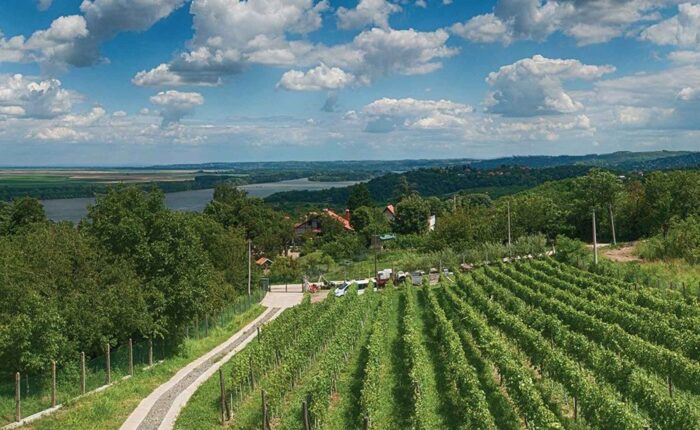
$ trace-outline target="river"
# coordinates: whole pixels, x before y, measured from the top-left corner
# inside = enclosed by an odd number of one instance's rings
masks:
[[[312,181],[305,178],[278,182],[243,185],[238,187],[248,192],[249,195],[263,198],[278,192],[298,190],[317,190],[338,187],[344,187],[356,184],[356,181],[323,182]],[[70,198],[68,199],[54,199],[42,201],[48,218],[55,221],[68,221],[77,222],[87,214],[87,206],[95,202],[95,198]],[[214,189],[202,189],[180,192],[166,193],[165,202],[167,207],[174,210],[192,212],[201,212],[213,196]]]

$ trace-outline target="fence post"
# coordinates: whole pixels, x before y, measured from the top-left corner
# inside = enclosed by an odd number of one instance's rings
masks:
[[[111,382],[111,350],[110,345],[108,342],[106,345],[106,384],[110,384]]]
[[[303,416],[303,420],[304,430],[311,430],[310,425],[309,415],[307,399],[302,402]]]
[[[153,339],[149,338],[148,343],[148,365],[149,367],[153,366],[153,345],[152,340]]]
[[[51,395],[51,403],[52,407],[56,407],[56,364],[55,360],[52,360],[51,373],[52,382]]]
[[[132,376],[134,375],[133,353],[133,343],[132,338],[129,338],[128,343],[128,367],[129,375]]]
[[[80,356],[80,378],[81,390],[81,394],[85,394],[86,390],[86,372],[85,357],[85,353],[81,351]]]
[[[221,403],[221,421],[224,425],[226,421],[226,405],[225,386],[224,377],[222,368],[219,368],[219,375]]]
[[[208,315],[205,315],[205,337],[208,337],[208,330],[209,326],[208,321]]]
[[[269,430],[268,418],[268,414],[266,398],[266,394],[264,390],[261,391],[262,403],[262,429],[265,430]]]
[[[21,377],[20,372],[16,372],[15,383],[15,421],[21,421]]]

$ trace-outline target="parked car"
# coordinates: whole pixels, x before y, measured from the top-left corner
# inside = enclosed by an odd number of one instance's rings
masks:
[[[354,281],[346,281],[340,286],[335,289],[334,293],[336,297],[341,297],[345,295],[350,287]]]
[[[364,280],[359,280],[355,281],[355,283],[358,287],[358,295],[363,295],[367,287],[370,283],[370,279],[362,279]],[[376,292],[376,287],[375,290]]]

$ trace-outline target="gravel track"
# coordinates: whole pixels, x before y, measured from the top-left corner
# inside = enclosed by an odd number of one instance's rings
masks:
[[[146,415],[135,428],[138,430],[158,430],[164,422],[166,416],[170,411],[176,398],[209,369],[216,364],[224,357],[252,336],[255,336],[258,328],[276,316],[283,309],[275,307],[269,309],[265,315],[254,324],[243,331],[236,334],[236,338],[224,348],[219,351],[200,364],[178,380],[173,386],[159,396]],[[126,428],[122,425],[122,429]]]

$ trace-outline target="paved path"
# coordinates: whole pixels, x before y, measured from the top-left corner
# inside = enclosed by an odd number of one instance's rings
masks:
[[[189,364],[179,371],[167,382],[163,384],[141,401],[139,405],[122,425],[120,430],[164,430],[173,428],[178,415],[187,402],[200,386],[224,364],[256,337],[258,327],[274,319],[286,308],[299,304],[303,295],[290,293],[268,293],[261,303],[268,308],[257,318],[216,348]]]

